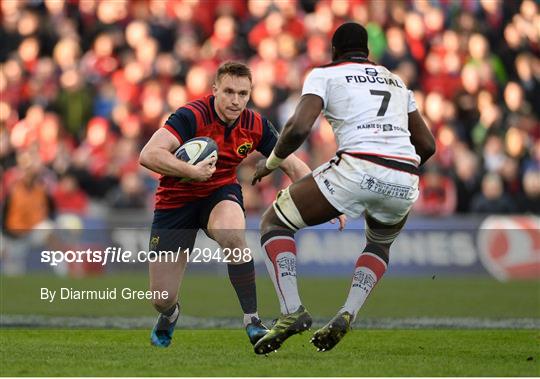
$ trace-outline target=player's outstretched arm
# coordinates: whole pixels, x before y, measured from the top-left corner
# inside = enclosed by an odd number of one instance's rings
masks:
[[[200,162],[196,165],[191,165],[183,161],[176,158],[172,152],[180,146],[179,142],[174,135],[164,128],[159,128],[153,135],[141,151],[139,159],[139,163],[143,166],[157,173],[168,176],[188,178],[198,181],[204,181],[209,179],[215,171],[215,164],[216,158],[209,158]]]
[[[412,144],[413,144],[417,153],[421,159],[421,165],[425,163],[436,151],[435,139],[434,139],[433,135],[420,114],[416,109],[415,111],[408,114],[408,124],[411,135],[410,139]]]

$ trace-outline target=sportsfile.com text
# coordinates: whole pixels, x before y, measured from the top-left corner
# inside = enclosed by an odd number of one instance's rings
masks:
[[[51,266],[57,266],[63,263],[98,263],[104,265],[111,263],[126,263],[167,262],[178,262],[185,259],[187,262],[202,263],[216,262],[235,263],[251,260],[252,254],[250,248],[238,249],[218,248],[214,249],[208,248],[194,248],[190,250],[185,250],[180,248],[176,251],[147,251],[141,250],[136,253],[129,250],[125,250],[119,247],[108,247],[104,250],[69,250],[65,251],[55,250],[47,250],[41,251],[41,263],[45,263]]]

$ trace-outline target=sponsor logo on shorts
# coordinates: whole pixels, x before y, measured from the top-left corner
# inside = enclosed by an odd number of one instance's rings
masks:
[[[395,184],[382,181],[376,178],[369,175],[365,174],[362,179],[360,185],[362,189],[366,189],[372,192],[380,194],[388,197],[392,197],[409,200],[413,198],[414,193],[414,189],[413,187]]]
[[[286,256],[277,259],[277,264],[280,269],[280,275],[281,277],[290,276],[295,276],[296,278],[296,261],[294,258],[286,257]]]

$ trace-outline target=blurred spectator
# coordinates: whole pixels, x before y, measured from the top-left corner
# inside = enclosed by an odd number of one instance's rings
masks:
[[[483,151],[484,169],[489,172],[499,172],[506,158],[505,156],[504,149],[503,141],[500,136],[496,135],[490,135],[487,139],[484,146]]]
[[[503,181],[505,193],[506,193],[512,197],[515,198],[522,196],[522,186],[518,160],[511,157],[507,157],[504,161],[500,170],[500,176]]]
[[[485,175],[482,181],[481,193],[476,195],[472,200],[471,211],[478,213],[505,214],[512,213],[517,211],[516,201],[509,197],[504,191],[503,183],[499,175],[494,173],[490,173]]]
[[[537,117],[540,113],[540,77],[537,75],[540,68],[536,67],[536,75],[534,65],[539,66],[540,62],[538,57],[533,57],[529,52],[520,54],[516,59],[515,64],[517,74],[517,78],[521,87],[522,87],[525,93],[526,100],[531,104],[533,110]]]
[[[522,211],[526,213],[531,213],[540,214],[540,170],[535,170],[531,169],[531,170],[526,171],[523,177],[523,185],[525,196],[522,203]]]
[[[92,115],[92,94],[90,89],[83,80],[81,73],[76,68],[72,68],[62,73],[60,80],[61,88],[60,92],[56,101],[56,106],[66,129],[72,136],[78,139],[82,138],[87,123],[90,119]]]
[[[456,190],[454,184],[450,178],[444,175],[435,168],[431,168],[420,178],[419,187],[420,195],[414,206],[414,209],[416,213],[424,215],[437,216],[444,216],[452,214],[456,207]]]
[[[454,180],[456,189],[457,200],[456,213],[466,213],[470,211],[470,206],[473,196],[480,191],[480,181],[482,173],[479,169],[479,164],[477,156],[470,152],[463,152],[460,156],[460,158],[455,160],[455,176]]]
[[[427,52],[426,49],[425,30],[425,25],[423,20],[421,14],[414,12],[408,12],[405,18],[405,22],[404,29],[405,29],[407,45],[408,45],[412,56],[418,62],[422,62],[426,56]]]
[[[504,90],[504,97],[506,108],[507,117],[513,113],[519,113],[526,114],[531,112],[530,104],[526,102],[523,89],[518,83],[514,82],[509,82],[506,86]]]
[[[502,122],[503,114],[501,109],[494,102],[493,97],[488,91],[483,91],[479,93],[478,100],[478,107],[480,112],[480,116],[477,123],[473,128],[471,132],[472,143],[478,151],[484,143],[489,133],[496,133],[497,131],[502,129]]]
[[[12,178],[9,183],[4,201],[3,215],[2,219],[3,223],[3,231],[9,235],[15,237],[23,237],[39,224],[48,219],[54,218],[55,210],[54,203],[49,190],[41,174],[42,165],[37,154],[30,151],[26,151],[18,154],[17,159],[17,166],[13,169]]]
[[[143,184],[140,178],[137,174],[132,172],[123,176],[120,182],[120,186],[112,189],[111,191],[107,196],[107,202],[109,206],[115,209],[143,209],[147,207],[148,203],[148,197],[144,190]]]
[[[108,33],[102,33],[96,37],[93,43],[92,49],[85,54],[81,61],[81,67],[87,81],[95,85],[99,84],[113,72],[118,68],[119,63],[114,54],[115,43],[113,35]]]
[[[53,193],[54,202],[55,202],[58,213],[74,213],[80,215],[85,215],[88,208],[88,197],[79,187],[76,177],[69,173],[67,173],[60,178],[56,187]]]
[[[395,27],[391,27],[386,32],[387,48],[381,58],[380,63],[393,72],[399,65],[405,61],[415,62],[409,52],[405,39],[405,33],[401,28]]]
[[[26,150],[17,154],[17,166],[8,171],[4,177],[4,188],[7,188],[6,195],[3,201],[2,218],[2,244],[0,253],[3,273],[9,275],[23,274],[26,269],[26,256],[31,245],[38,240],[42,241],[47,238],[48,232],[40,233],[38,229],[45,229],[49,231],[52,227],[51,221],[55,216],[55,206],[44,176],[38,154],[34,151]]]
[[[505,69],[499,57],[491,53],[489,43],[487,39],[483,34],[475,33],[469,38],[468,47],[470,58],[468,63],[473,65],[479,67],[481,74],[481,80],[485,86],[490,86],[492,85],[491,81],[496,79],[500,85],[506,83],[507,75]]]

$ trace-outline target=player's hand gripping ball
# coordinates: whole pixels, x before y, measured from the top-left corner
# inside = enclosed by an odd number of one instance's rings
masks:
[[[216,143],[212,138],[206,137],[197,137],[187,141],[176,150],[175,155],[177,158],[190,164],[195,165],[204,160],[213,157],[218,158],[218,147]],[[182,181],[190,181],[191,179],[187,178],[183,178]]]

